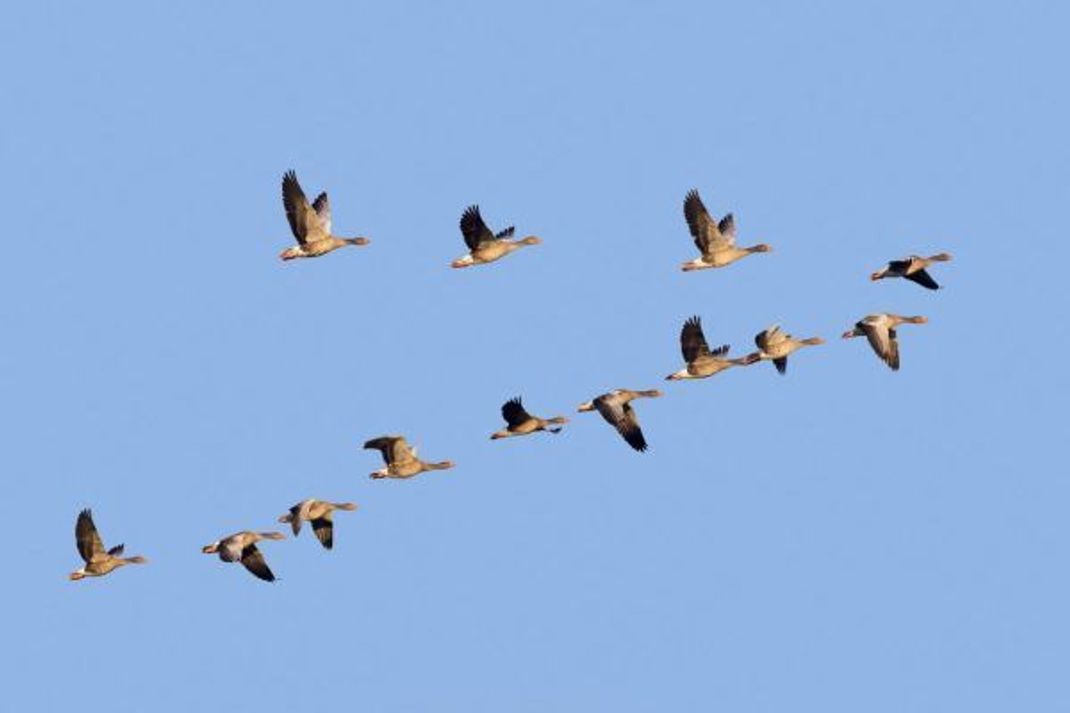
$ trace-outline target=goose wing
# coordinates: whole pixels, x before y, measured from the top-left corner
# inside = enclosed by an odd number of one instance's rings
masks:
[[[478,205],[471,205],[464,212],[460,220],[460,227],[465,243],[470,250],[476,250],[481,245],[498,239],[482,219]]]
[[[777,324],[764,330],[756,335],[755,340],[756,346],[762,351],[766,352],[787,339],[788,335],[782,331]]]
[[[693,316],[684,323],[680,337],[682,354],[686,363],[690,364],[700,357],[710,355],[710,350],[702,329],[701,320],[698,316]]]
[[[324,548],[330,550],[333,546],[333,522],[332,513],[329,511],[322,516],[312,520],[311,523],[314,533]]]
[[[87,563],[105,556],[107,552],[92,518],[91,510],[83,509],[77,519],[75,532],[78,551],[83,560]]]
[[[372,439],[366,442],[363,447],[366,449],[378,449],[382,454],[384,461],[388,466],[393,464],[406,462],[415,458],[412,450],[403,437],[399,436],[384,436],[378,438]]]
[[[928,289],[933,290],[939,289],[939,285],[924,268],[904,275],[905,278]]]
[[[636,414],[630,403],[617,398],[608,398],[596,399],[595,405],[605,420],[615,427],[618,432],[633,449],[641,452],[646,450],[647,444],[639,425]]]
[[[329,230],[325,229],[324,224],[317,210],[310,205],[298,181],[295,172],[291,170],[284,174],[282,182],[282,197],[287,218],[294,236],[301,245],[319,240],[329,236]],[[322,194],[316,201],[327,208],[329,224],[329,207],[327,201],[326,194]]]
[[[523,408],[521,397],[516,397],[507,401],[502,405],[501,410],[502,416],[507,423],[509,427],[514,428],[530,420],[533,417]]]
[[[325,234],[330,235],[332,227],[331,218],[331,210],[327,193],[322,191],[312,204],[312,208],[315,213],[322,229]]]
[[[265,581],[271,582],[275,581],[275,577],[266,562],[262,554],[255,544],[249,544],[242,549],[241,554],[241,563],[248,571],[258,578]]]
[[[713,219],[704,205],[697,190],[693,189],[685,195],[684,214],[691,234],[696,246],[703,255],[731,246],[731,240],[721,233],[719,226]],[[733,225],[730,214],[721,222],[728,226]]]
[[[895,332],[891,329],[881,320],[867,318],[857,323],[864,333],[869,344],[878,357],[894,370],[898,370],[898,346],[895,340]]]

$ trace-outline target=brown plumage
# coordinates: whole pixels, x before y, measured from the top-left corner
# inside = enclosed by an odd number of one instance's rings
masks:
[[[904,259],[890,261],[887,266],[871,274],[871,280],[902,277],[931,290],[941,289],[939,285],[925,269],[936,262],[944,262],[952,260],[952,256],[947,253],[940,253],[926,257],[911,255]]]
[[[256,545],[260,540],[281,540],[286,538],[283,534],[275,531],[265,532],[242,531],[221,539],[202,548],[202,552],[206,554],[218,554],[221,560],[228,563],[239,562],[254,576],[264,581],[272,582],[276,579]]]
[[[815,337],[804,339],[797,339],[782,331],[777,324],[755,335],[755,342],[758,348],[757,359],[772,361],[778,372],[782,374],[786,373],[788,356],[802,347],[823,344],[824,340],[819,337]]]
[[[701,379],[709,377],[734,366],[754,364],[759,359],[757,353],[740,358],[728,358],[730,347],[726,343],[711,351],[701,327],[701,319],[696,315],[684,322],[680,336],[681,350],[685,364],[684,368],[667,376],[667,380]]]
[[[299,244],[281,251],[280,258],[285,261],[293,259],[319,257],[347,245],[366,245],[370,242],[366,237],[343,238],[332,235],[331,212],[328,198],[326,192],[321,192],[314,202],[310,205],[292,169],[284,174],[282,182],[282,194],[285,211],[292,233]]]
[[[714,220],[703,203],[696,188],[686,194],[684,204],[684,215],[694,242],[700,253],[699,257],[680,266],[685,271],[723,267],[735,262],[750,254],[771,251],[771,247],[766,244],[759,244],[745,248],[735,247],[736,229],[733,213],[728,213],[719,222]]]
[[[472,205],[465,210],[460,220],[460,228],[469,253],[453,261],[450,267],[461,268],[492,262],[522,247],[539,244],[542,240],[533,234],[518,240],[512,240],[515,230],[512,225],[494,234],[482,219],[478,205]]]
[[[357,505],[350,502],[335,503],[316,499],[306,499],[292,506],[287,513],[279,517],[279,522],[290,524],[295,537],[299,534],[303,523],[307,521],[311,524],[315,535],[325,549],[333,549],[333,514],[334,510],[353,511],[357,509]]]
[[[80,512],[76,522],[75,532],[77,549],[85,564],[82,568],[69,574],[69,579],[73,581],[88,577],[103,576],[122,566],[129,564],[142,564],[148,562],[143,556],[123,557],[124,545],[120,544],[110,549],[106,549],[93,521],[91,510],[85,509]]]
[[[545,431],[556,434],[563,430],[559,427],[555,428],[553,426],[567,423],[568,419],[560,416],[547,419],[532,416],[524,408],[520,397],[516,397],[505,402],[501,408],[502,417],[507,422],[507,427],[492,434],[490,438],[495,439],[532,434],[541,431]]]
[[[905,323],[918,324],[927,323],[927,318],[923,316],[912,316],[908,317],[887,313],[878,313],[867,316],[855,324],[854,328],[843,333],[843,339],[865,336],[874,352],[883,361],[894,371],[898,370],[900,366],[900,357],[896,327]]]
[[[578,411],[583,412],[597,410],[607,422],[614,426],[627,443],[635,450],[642,452],[647,449],[647,444],[639,425],[637,417],[630,402],[638,398],[650,398],[659,397],[663,394],[657,390],[649,390],[637,391],[626,389],[616,389],[580,405]]]
[[[382,436],[365,442],[363,448],[368,449],[375,449],[380,451],[386,464],[384,468],[374,471],[370,475],[373,479],[390,478],[409,478],[427,471],[448,469],[454,467],[454,463],[450,461],[432,462],[425,462],[416,457],[415,449],[411,448],[402,436]]]

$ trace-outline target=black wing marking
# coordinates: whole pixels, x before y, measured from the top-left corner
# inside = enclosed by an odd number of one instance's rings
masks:
[[[467,208],[462,215],[460,222],[460,228],[466,244],[470,250],[475,250],[482,244],[496,239],[494,233],[490,230],[482,219],[478,205],[472,205]]]
[[[242,549],[241,559],[241,563],[248,571],[261,580],[271,582],[275,581],[275,577],[266,562],[262,554],[255,544],[251,544]]]
[[[700,317],[694,316],[685,321],[681,334],[681,349],[684,360],[688,365],[701,356],[706,356],[710,354],[710,350],[702,329]]]
[[[85,509],[78,514],[75,531],[77,548],[82,559],[88,563],[96,557],[103,555],[106,551],[92,518],[91,510]]]
[[[774,365],[780,374],[785,374],[787,369],[788,360],[787,357],[781,357],[773,360]]]
[[[333,546],[333,524],[331,514],[329,513],[322,517],[312,520],[311,523],[314,533],[324,548],[330,550]]]
[[[642,452],[647,451],[647,443],[638,423],[636,415],[630,404],[623,405],[623,417],[614,424],[620,434],[629,445],[637,451]]]
[[[514,428],[530,420],[532,416],[523,408],[521,397],[516,397],[504,403],[501,408],[502,416],[510,428]]]
[[[120,544],[108,550],[108,555],[115,557],[119,557],[123,554],[125,546],[124,544]]]
[[[931,290],[936,290],[940,288],[939,284],[933,279],[925,269],[921,269],[905,275],[905,278]]]
[[[697,248],[704,254],[708,253],[710,245],[718,238],[716,226],[701,199],[697,190],[692,189],[685,195],[684,213],[689,229]]]
[[[284,174],[282,182],[282,197],[287,218],[292,232],[299,244],[304,245],[308,231],[306,220],[306,211],[308,207],[308,202],[294,171],[290,170]]]

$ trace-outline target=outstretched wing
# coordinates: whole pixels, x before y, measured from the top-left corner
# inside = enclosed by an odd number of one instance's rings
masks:
[[[883,326],[863,319],[856,325],[862,328],[869,344],[878,357],[894,370],[898,370],[898,349],[894,342],[894,331]]]
[[[515,427],[526,422],[532,418],[531,416],[524,408],[520,397],[516,397],[504,403],[501,408],[502,415],[509,427]]]
[[[630,403],[625,403],[622,408],[623,417],[615,424],[619,433],[630,446],[637,451],[642,452],[648,448],[643,434],[638,423],[637,416]]]
[[[329,512],[324,515],[311,521],[312,528],[316,536],[325,549],[331,550],[333,546],[333,528],[332,513]]]
[[[377,449],[381,451],[385,462],[388,466],[393,464],[406,462],[414,458],[412,450],[408,445],[403,437],[399,436],[384,436],[367,441],[364,445],[364,449]]]
[[[692,316],[684,324],[680,335],[682,355],[686,363],[690,364],[700,357],[710,355],[710,350],[702,329],[700,316]]]
[[[494,233],[490,230],[482,219],[478,205],[471,205],[463,212],[460,222],[460,228],[466,244],[470,250],[475,250],[482,244],[493,241],[497,239]]]
[[[316,210],[309,203],[297,179],[295,172],[291,170],[284,174],[282,182],[282,194],[285,211],[292,231],[298,242],[302,245],[322,239],[329,235],[329,230],[325,230],[321,219]],[[326,204],[326,197],[323,193],[322,198]]]
[[[939,289],[939,285],[929,274],[925,269],[921,269],[914,272],[904,275],[905,278],[931,290],[935,290]]]
[[[241,555],[241,563],[248,571],[258,578],[265,581],[271,582],[275,581],[275,577],[266,562],[262,554],[255,544],[250,544],[243,549]]]
[[[764,330],[756,335],[755,340],[756,346],[763,351],[767,351],[787,338],[787,335],[776,325]]]
[[[684,208],[684,215],[696,246],[702,254],[710,253],[712,247],[720,238],[717,227],[703,203],[696,189],[692,189],[685,195]]]
[[[723,217],[718,226],[718,230],[724,243],[729,246],[735,243],[736,235],[736,228],[733,213],[728,213]]]
[[[105,555],[106,551],[92,518],[90,509],[84,509],[79,514],[76,524],[76,542],[78,551],[83,560],[88,563]]]
[[[774,365],[777,370],[780,374],[785,374],[787,369],[788,358],[785,356],[773,360]]]
[[[312,205],[312,207],[318,218],[320,225],[325,233],[329,235],[332,227],[331,220],[331,211],[328,197],[326,192],[321,192]]]

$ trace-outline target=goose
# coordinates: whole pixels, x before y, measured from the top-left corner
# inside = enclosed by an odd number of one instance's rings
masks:
[[[890,261],[887,266],[871,274],[871,280],[875,281],[887,278],[902,277],[931,290],[941,289],[939,285],[925,269],[936,262],[943,262],[950,261],[953,257],[948,253],[939,253],[928,257],[923,257],[916,255],[911,255],[904,259]]]
[[[799,340],[782,331],[778,325],[774,325],[756,335],[755,342],[758,348],[757,359],[764,360],[771,360],[780,374],[786,373],[788,355],[805,346],[819,345],[825,343],[821,337],[815,337]]]
[[[247,570],[259,579],[270,582],[275,581],[275,577],[255,543],[264,540],[282,540],[286,538],[282,533],[275,531],[264,532],[242,531],[219,540],[202,548],[202,552],[206,554],[213,554],[218,553],[220,559],[225,562],[231,563],[240,561]]]
[[[684,213],[690,232],[701,255],[693,260],[682,264],[681,268],[685,271],[723,267],[735,262],[752,253],[770,252],[773,248],[766,244],[759,244],[744,248],[735,247],[736,228],[732,212],[727,214],[718,222],[714,221],[704,205],[697,190],[692,188],[686,195],[684,203]]]
[[[711,351],[703,333],[700,317],[694,316],[685,321],[680,336],[681,348],[685,367],[667,376],[666,380],[700,379],[709,377],[734,366],[752,364],[760,360],[756,352],[741,358],[727,358],[730,348],[726,343]]]
[[[842,338],[847,339],[856,337],[865,336],[873,350],[894,372],[900,368],[899,348],[897,338],[896,327],[904,323],[917,324],[922,324],[928,321],[925,316],[903,316],[887,313],[879,313],[869,315],[858,321],[852,329],[843,333]]]
[[[496,234],[490,230],[483,220],[478,205],[471,205],[464,212],[460,220],[460,228],[470,253],[451,262],[451,268],[462,268],[492,262],[522,247],[540,244],[542,240],[533,234],[518,240],[511,239],[515,231],[514,227],[510,226]]]
[[[345,238],[334,236],[332,232],[330,204],[326,192],[321,192],[310,206],[293,170],[284,174],[282,182],[282,194],[284,207],[289,224],[298,245],[287,248],[280,253],[280,258],[284,261],[300,258],[309,258],[321,256],[347,245],[361,246],[369,244],[370,240],[364,237]]]
[[[655,390],[646,390],[638,391],[626,389],[615,389],[580,405],[577,411],[582,412],[597,410],[607,422],[614,426],[627,443],[635,450],[642,452],[647,449],[647,444],[641,430],[635,413],[630,402],[637,398],[652,398],[662,396],[662,392]]]
[[[551,426],[568,423],[568,419],[560,416],[546,419],[533,416],[526,411],[522,404],[522,398],[518,396],[505,402],[501,408],[502,416],[507,423],[507,427],[493,433],[490,437],[493,440],[515,436],[522,436],[541,431],[545,431],[556,434],[563,430],[559,427],[555,428]]]
[[[366,441],[363,447],[367,449],[376,449],[381,451],[385,463],[385,467],[371,473],[370,477],[374,479],[389,478],[409,478],[426,471],[450,469],[454,467],[454,463],[450,461],[434,462],[425,462],[417,458],[415,449],[411,448],[402,436],[383,436]]]
[[[93,521],[91,510],[83,509],[77,517],[75,532],[77,549],[85,564],[80,569],[70,573],[69,580],[74,581],[89,577],[103,576],[122,566],[129,564],[143,564],[147,562],[146,558],[141,556],[123,557],[124,545],[120,544],[110,549],[106,549]]]
[[[300,533],[303,522],[309,521],[316,536],[324,548],[330,550],[333,546],[333,514],[334,510],[353,511],[357,509],[357,505],[350,502],[335,503],[316,499],[305,499],[292,506],[287,513],[279,517],[278,522],[283,523],[290,523],[295,538]]]

